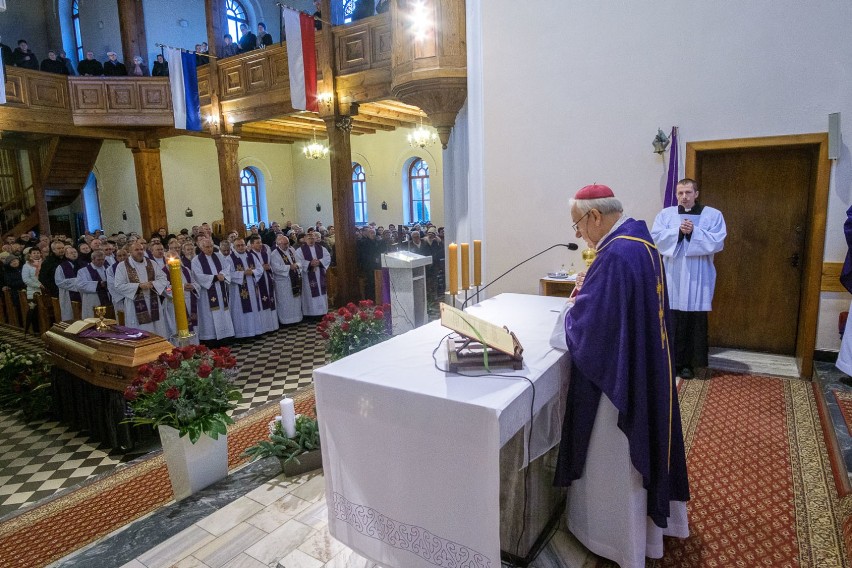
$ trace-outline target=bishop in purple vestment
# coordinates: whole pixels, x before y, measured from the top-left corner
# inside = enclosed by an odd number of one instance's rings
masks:
[[[659,557],[662,553],[662,535],[688,536],[685,502],[689,499],[685,454],[669,334],[669,312],[664,265],[644,221],[627,218],[611,189],[597,184],[580,189],[570,207],[576,235],[598,252],[565,316],[565,341],[572,360],[571,377],[555,481],[556,485],[571,486],[569,497],[569,528],[589,548],[624,565],[644,565],[644,556]],[[584,505],[581,511],[572,509],[587,496],[575,492],[594,492],[598,495],[617,495],[615,488],[598,488],[593,485],[603,475],[588,464],[603,464],[621,450],[630,457],[623,485],[637,483],[629,501],[641,504],[634,523],[627,518],[631,513],[631,503]],[[621,543],[642,531],[639,547]],[[612,537],[617,531],[605,527],[628,527],[624,536]],[[613,518],[600,519],[600,511],[613,511]],[[601,530],[590,529],[600,520]]]

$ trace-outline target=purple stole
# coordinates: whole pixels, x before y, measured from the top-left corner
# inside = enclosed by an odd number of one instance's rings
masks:
[[[101,306],[107,306],[113,304],[110,300],[109,294],[107,289],[99,286],[96,289],[99,300]],[[86,267],[93,281],[99,282],[105,282],[101,278],[96,268],[89,263]]]
[[[308,277],[309,285],[312,297],[318,297],[327,293],[325,273],[325,267],[321,262],[317,268],[319,268],[319,278],[318,280],[315,270],[309,266],[308,270]],[[314,259],[313,252],[316,253],[316,260],[323,259],[323,247],[318,244],[314,244],[314,251],[306,244],[303,244],[301,248],[304,259],[310,261]]]
[[[198,322],[197,299],[197,292],[191,290],[190,295],[190,304],[185,306],[188,316],[189,330],[194,330],[196,327]],[[192,283],[192,279],[190,270],[186,266],[182,266],[182,274],[187,283]],[[171,277],[168,264],[161,269],[166,274],[167,278]]]
[[[243,283],[239,285],[239,294],[243,313],[249,313],[253,311],[247,284],[247,277],[244,273],[243,278]],[[242,261],[235,253],[231,253],[230,257],[234,265],[235,270],[243,272],[247,269],[243,266]],[[248,261],[254,257],[250,251],[246,253],[246,260]],[[254,268],[253,264],[247,268]]]
[[[229,309],[229,295],[224,281],[220,282],[214,278],[213,285],[207,288],[208,304],[211,311],[217,311],[220,307],[216,284],[218,284],[219,291],[223,299],[221,304],[225,309]],[[215,252],[212,256],[213,262],[216,268],[216,272],[212,271],[206,254],[202,253],[198,257],[204,274],[215,275],[222,272],[222,266],[221,262]]]
[[[276,248],[286,266],[296,265],[297,267],[295,278],[291,273],[290,281],[292,293],[294,297],[300,297],[302,286],[301,276],[301,272],[298,267],[298,263],[295,263],[295,259],[291,259],[288,254],[288,251],[284,251],[277,247]]]
[[[150,311],[145,301],[145,292],[140,288],[138,288],[133,300],[134,308],[138,323],[143,324],[148,324],[160,320],[159,299],[158,294],[152,289],[149,295],[150,301]],[[136,269],[131,264],[129,258],[125,260],[125,265],[130,283],[141,283]],[[152,283],[155,281],[154,263],[149,259],[145,259],[147,276],[148,281]]]
[[[76,272],[75,268],[73,264],[70,260],[66,260],[61,263],[63,273],[66,278],[76,278]],[[75,291],[69,291],[71,301],[81,302],[81,296],[79,292]]]
[[[275,310],[274,282],[271,271],[264,271],[264,274],[258,283],[258,288],[260,292],[261,306],[264,310]],[[265,248],[262,248],[260,253],[253,251],[250,252],[258,257],[262,264],[269,264],[270,261],[269,256]]]
[[[191,259],[188,258],[182,255],[179,255],[179,256],[182,266],[186,268],[191,270]]]

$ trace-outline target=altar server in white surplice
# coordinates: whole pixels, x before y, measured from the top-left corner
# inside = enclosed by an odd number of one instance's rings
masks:
[[[720,211],[696,202],[699,193],[697,184],[693,179],[686,178],[677,183],[676,192],[679,205],[665,208],[657,215],[651,232],[664,262],[674,326],[675,368],[681,378],[690,379],[694,377],[694,368],[708,366],[707,314],[711,310],[716,278],[716,271],[713,263],[714,255],[722,250],[727,233],[724,219]]]
[[[296,323],[302,320],[302,301],[301,296],[302,282],[300,269],[295,257],[295,250],[290,245],[289,239],[284,234],[279,234],[276,239],[276,246],[271,253],[271,265],[275,283],[277,314],[279,322],[283,325]]]
[[[103,250],[96,250],[91,253],[91,262],[80,269],[77,274],[77,287],[81,295],[83,319],[94,317],[94,308],[98,306],[109,306],[113,304],[107,287],[107,268],[105,264],[105,256]]]
[[[81,298],[77,288],[76,268],[75,263],[78,257],[77,250],[71,246],[65,246],[64,259],[55,270],[55,281],[58,288],[61,317],[62,321],[70,321],[74,319],[72,305],[72,301],[80,302]]]
[[[324,247],[316,243],[315,232],[305,234],[305,244],[296,249],[296,259],[300,266],[302,274],[302,299],[303,315],[308,316],[324,316],[328,311],[328,301],[326,283],[326,271],[331,261],[330,255]]]
[[[198,335],[201,341],[219,341],[234,336],[234,327],[229,307],[230,303],[230,275],[229,262],[222,260],[214,250],[214,246],[211,238],[198,238],[198,245],[202,252],[191,259],[192,276],[198,287],[199,296],[198,307],[199,330]]]
[[[254,255],[256,260],[256,265],[260,265],[263,270],[262,276],[258,278],[257,283],[261,309],[260,313],[262,333],[278,330],[279,324],[276,303],[275,284],[271,264],[271,249],[263,243],[259,235],[253,235],[248,238],[248,245],[250,249],[250,253]]]
[[[234,324],[235,337],[239,338],[252,337],[264,332],[261,320],[261,310],[260,299],[257,287],[257,280],[263,277],[263,267],[256,261],[256,257],[247,250],[245,239],[239,238],[233,242],[233,249],[229,258],[231,274],[230,281],[230,291],[231,313]]]
[[[169,333],[165,319],[161,297],[169,283],[165,274],[149,259],[145,257],[144,246],[137,241],[130,248],[130,257],[118,264],[116,269],[114,287],[124,303],[125,326],[140,329],[168,338]]]

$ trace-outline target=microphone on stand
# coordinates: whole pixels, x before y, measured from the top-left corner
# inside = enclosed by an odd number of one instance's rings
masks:
[[[579,246],[575,243],[560,243],[551,246],[539,252],[515,265],[481,288],[479,292],[486,290],[490,286],[519,267],[531,260],[557,247],[564,247],[570,250],[578,250]],[[460,309],[464,309],[468,302],[475,296],[469,296],[462,304]]]

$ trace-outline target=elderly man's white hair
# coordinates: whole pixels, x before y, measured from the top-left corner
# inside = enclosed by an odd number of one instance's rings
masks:
[[[576,206],[579,212],[584,215],[593,209],[597,209],[602,215],[606,215],[614,213],[623,213],[623,207],[620,201],[614,197],[604,197],[606,198],[586,199],[582,199],[578,200],[573,198],[569,199],[569,208]]]

